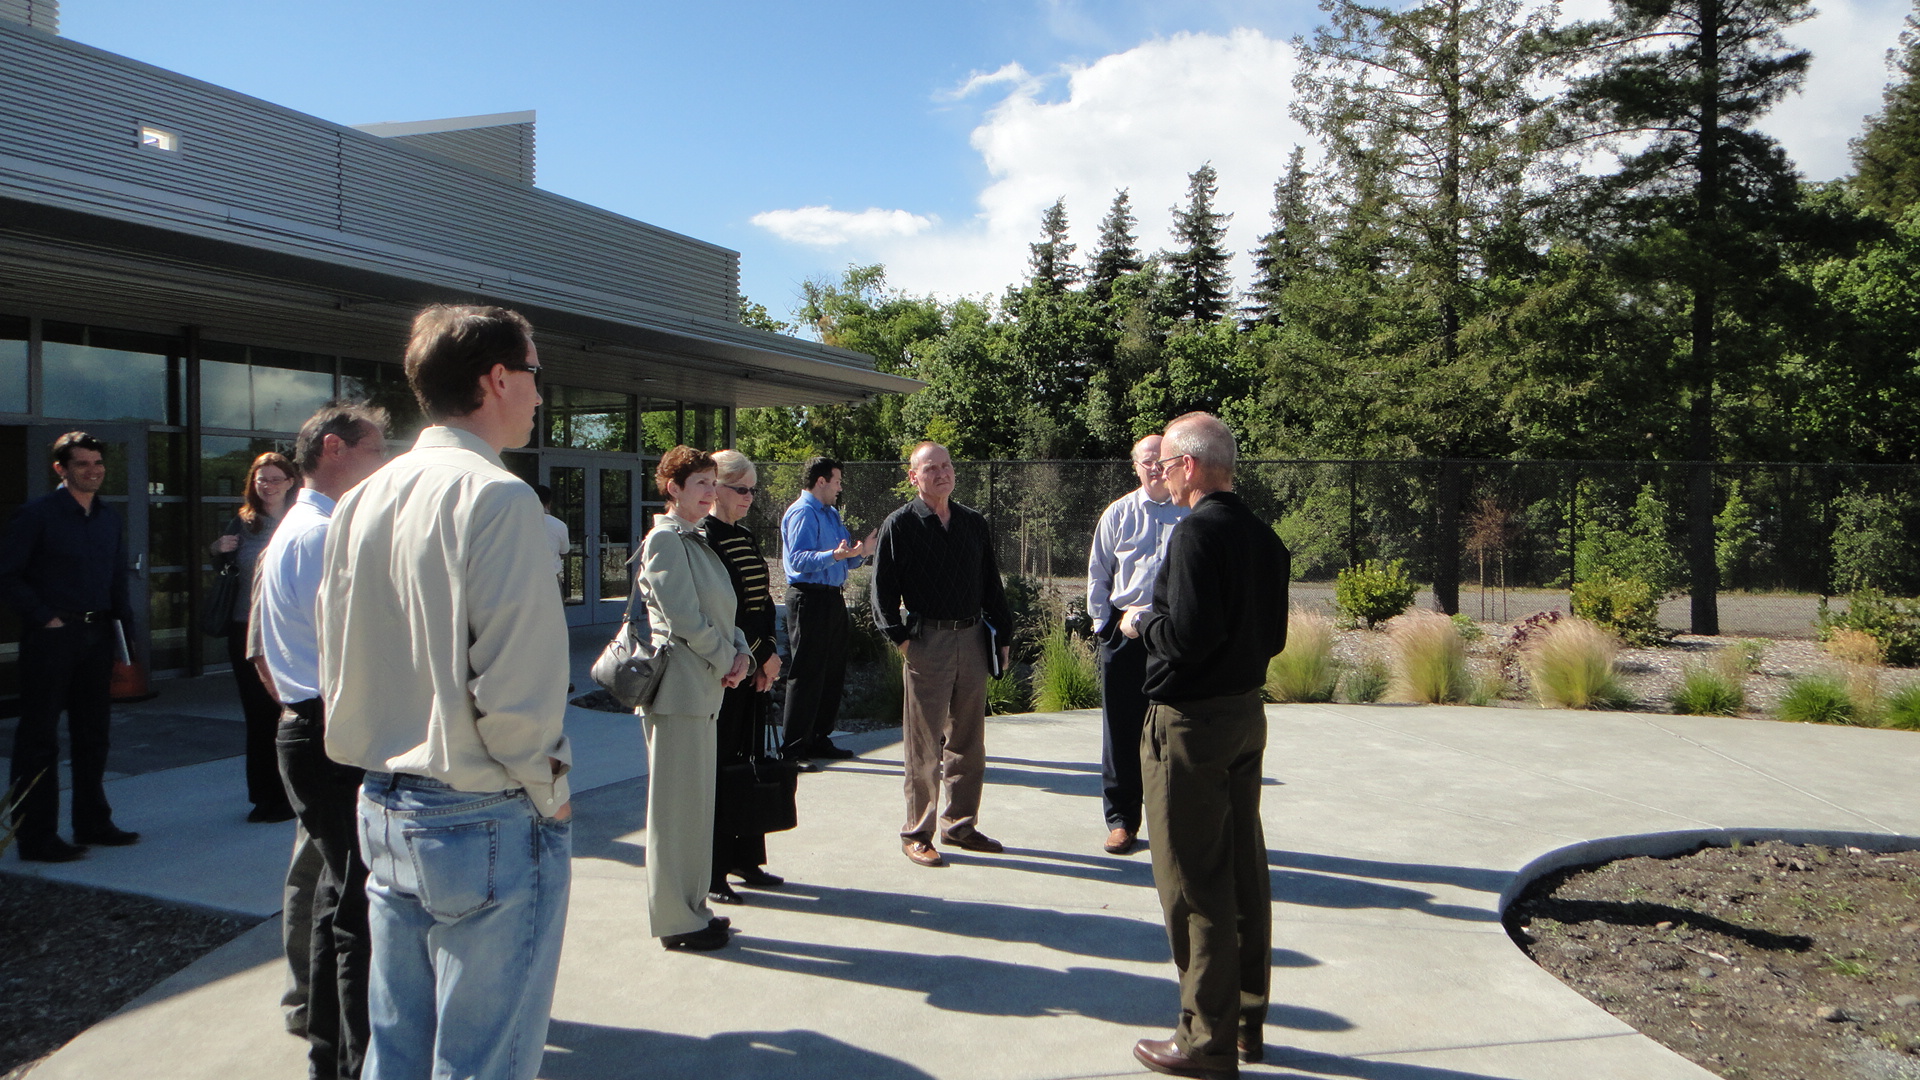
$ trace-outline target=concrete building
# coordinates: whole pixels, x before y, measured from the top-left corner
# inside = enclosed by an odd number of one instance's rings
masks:
[[[546,405],[535,447],[509,456],[517,472],[552,486],[577,543],[569,560],[570,620],[616,622],[627,593],[623,562],[647,522],[651,461],[677,441],[712,448],[728,443],[735,408],[855,401],[920,385],[876,370],[867,356],[752,329],[738,322],[738,253],[534,188],[531,112],[353,129],[59,37],[50,0],[0,0],[0,516],[51,487],[46,448],[56,434],[80,427],[111,443],[108,494],[128,515],[141,623],[138,648],[156,676],[198,672],[221,655],[198,626],[208,542],[235,511],[251,456],[284,443],[316,405],[339,394],[366,395],[394,411],[398,441],[420,426],[399,365],[411,314],[428,302],[492,302],[519,308],[538,327]],[[16,626],[0,624],[0,701],[13,696]]]

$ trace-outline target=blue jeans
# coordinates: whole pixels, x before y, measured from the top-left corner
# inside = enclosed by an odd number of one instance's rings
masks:
[[[569,897],[571,844],[570,824],[542,817],[522,790],[467,793],[421,776],[368,772],[359,799],[360,842],[367,867],[372,960],[369,982],[370,1039],[362,1080],[430,1080],[452,1076],[488,1080],[532,1080],[542,1061]]]

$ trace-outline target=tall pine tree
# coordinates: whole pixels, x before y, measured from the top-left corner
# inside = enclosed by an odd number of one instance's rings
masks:
[[[1897,49],[1889,51],[1889,60],[1899,77],[1885,88],[1882,111],[1869,120],[1867,130],[1851,143],[1856,173],[1852,184],[1868,206],[1897,218],[1920,199],[1920,18],[1909,14]]]
[[[1307,187],[1309,176],[1304,165],[1304,149],[1296,144],[1291,154],[1286,174],[1275,182],[1274,206],[1270,213],[1272,229],[1260,238],[1259,246],[1251,251],[1254,279],[1242,312],[1242,320],[1249,327],[1260,325],[1278,326],[1282,320],[1281,306],[1288,286],[1300,278],[1308,263],[1313,232],[1313,209]]]
[[[1131,211],[1129,189],[1122,189],[1117,192],[1106,216],[1101,223],[1098,244],[1090,259],[1087,273],[1089,289],[1098,299],[1107,300],[1113,283],[1123,275],[1139,271],[1143,266],[1134,231],[1136,220]]]
[[[1030,283],[1051,292],[1063,292],[1081,279],[1081,269],[1071,261],[1077,246],[1068,241],[1068,220],[1063,196],[1042,214],[1042,241],[1030,245]]]
[[[1181,246],[1163,256],[1180,288],[1181,317],[1201,325],[1218,321],[1228,309],[1232,292],[1227,266],[1230,255],[1226,245],[1226,230],[1232,214],[1215,211],[1213,206],[1217,193],[1217,173],[1208,162],[1189,175],[1188,204],[1172,207],[1174,240]]]

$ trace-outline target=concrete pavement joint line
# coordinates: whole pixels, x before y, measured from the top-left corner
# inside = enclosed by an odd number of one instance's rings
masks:
[[[1356,722],[1367,724],[1381,730],[1403,735],[1407,738],[1451,751],[1469,757],[1495,764],[1633,807],[1696,822],[1703,826],[1712,827],[1715,823],[1618,795],[1522,764],[1508,761],[1482,752],[1457,747],[1434,738],[1418,735],[1371,721],[1353,717]]]
[[[1307,1059],[1337,1056],[1352,1059],[1382,1059],[1417,1055],[1509,1047],[1593,1042],[1601,1040],[1644,1037],[1639,1031],[1630,1029],[1620,1031],[1570,1036],[1439,1046],[1402,1050],[1361,1052],[1338,1055],[1281,1047],[1279,1053],[1268,1055],[1267,1064],[1284,1064],[1287,1057],[1303,1057]]]
[[[1676,731],[1666,729],[1649,717],[1644,723],[1681,741],[1815,801],[1868,823],[1878,830],[1885,832],[1895,832],[1899,831],[1865,814],[1840,805],[1755,765],[1734,757]]]
[[[1356,788],[1351,784],[1328,785],[1328,789],[1377,799],[1386,802],[1438,812],[1475,821],[1486,822],[1507,827],[1516,830],[1559,839],[1574,840],[1583,838],[1576,835],[1540,829],[1532,825],[1488,814],[1470,812],[1456,808],[1407,798],[1391,793]],[[1313,790],[1304,786],[1301,790]]]

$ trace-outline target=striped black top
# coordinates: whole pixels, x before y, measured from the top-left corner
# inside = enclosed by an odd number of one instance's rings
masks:
[[[710,514],[702,522],[703,532],[710,546],[721,556],[733,585],[736,596],[735,622],[747,638],[756,666],[762,665],[776,651],[775,634],[775,610],[769,589],[769,576],[766,562],[752,531],[741,525],[727,523]]]

